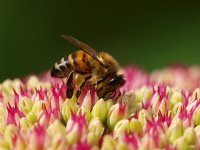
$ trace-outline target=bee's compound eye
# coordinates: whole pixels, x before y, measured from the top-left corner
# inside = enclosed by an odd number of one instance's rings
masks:
[[[117,81],[117,78],[112,78],[109,82],[108,84],[111,86],[115,85]]]
[[[51,71],[51,76],[54,77],[59,78],[63,78],[64,76],[64,75],[61,70],[57,69],[53,67]]]
[[[125,80],[124,80],[122,75],[117,76],[113,77],[108,83],[108,86],[116,86],[116,87],[120,86],[124,84]]]

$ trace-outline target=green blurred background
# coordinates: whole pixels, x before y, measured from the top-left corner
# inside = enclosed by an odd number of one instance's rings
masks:
[[[60,34],[71,35],[86,42],[91,45],[96,49],[106,51],[113,55],[123,66],[127,64],[135,64],[149,71],[153,69],[157,69],[176,62],[188,64],[199,64],[200,46],[200,6],[198,2],[158,1],[139,2],[135,1],[109,1],[67,1],[29,1],[25,0],[11,1],[0,0],[0,82],[7,78],[21,77],[28,74],[36,73],[40,73],[51,68],[55,61],[77,49],[60,38]]]

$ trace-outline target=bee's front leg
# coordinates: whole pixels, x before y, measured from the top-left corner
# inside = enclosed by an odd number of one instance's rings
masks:
[[[67,85],[66,83],[67,87],[66,95],[68,99],[69,97],[69,99],[72,98],[74,89],[73,87],[74,85],[74,72],[71,72],[67,81]]]
[[[104,77],[100,79],[99,79],[96,84],[98,85],[99,84],[106,80],[106,78]]]
[[[77,89],[76,98],[78,99],[80,95],[82,90],[85,86],[86,82],[90,79],[91,79],[92,75],[89,75],[89,77],[88,75],[80,86],[78,90]]]

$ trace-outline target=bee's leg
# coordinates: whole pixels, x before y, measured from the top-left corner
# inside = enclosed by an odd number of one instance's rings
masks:
[[[76,94],[76,98],[79,98],[80,95],[82,90],[84,87],[86,83],[90,78],[91,80],[92,75],[89,75],[89,77],[88,75],[80,86]]]
[[[104,94],[103,93],[105,92],[102,92],[106,89],[104,88],[106,87],[102,86],[101,87],[97,89],[97,94],[99,98],[102,98]],[[93,87],[97,86],[102,83],[102,82],[106,80],[106,78],[104,77],[102,78],[101,78],[96,82],[97,83],[92,85]]]
[[[91,84],[90,87],[91,88],[93,88],[103,82],[106,78],[102,78],[98,80],[95,84]],[[99,91],[103,89],[104,88],[100,88]]]
[[[74,91],[73,87],[74,83],[74,72],[71,72],[69,77],[67,81],[67,89],[66,94],[67,98],[70,98],[68,99],[72,98],[73,94],[73,89]]]
[[[104,78],[106,77],[102,78],[97,81],[97,85],[103,82],[106,78]]]

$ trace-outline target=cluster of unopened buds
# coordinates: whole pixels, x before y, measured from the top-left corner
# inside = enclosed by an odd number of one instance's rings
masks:
[[[126,82],[124,86],[120,88],[120,96],[116,99],[110,99],[106,101],[98,97],[94,89],[84,88],[78,101],[74,95],[71,99],[67,99],[65,94],[67,89],[65,84],[62,80],[52,79],[48,74],[38,77],[34,76],[30,76],[22,80],[18,79],[10,80],[6,80],[0,84],[0,150],[20,150],[24,149],[31,150],[69,150],[73,149],[78,150],[149,150],[153,149],[180,150],[191,150],[200,149],[200,67],[196,66],[190,67],[186,67],[177,65],[160,70],[151,73],[147,73],[135,67],[126,67],[123,71],[125,76]]]

